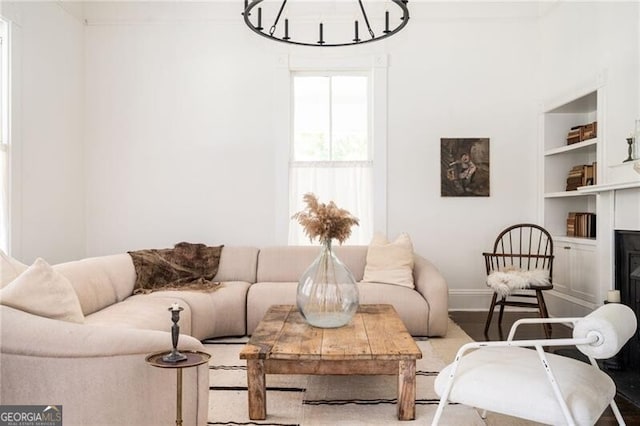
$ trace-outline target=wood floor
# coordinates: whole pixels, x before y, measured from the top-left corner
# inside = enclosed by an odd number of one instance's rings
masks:
[[[484,336],[484,328],[486,317],[486,312],[451,311],[450,316],[470,337],[477,341],[496,340],[505,339],[511,326],[518,319],[523,318],[536,317],[535,313],[519,312],[506,312],[503,320],[502,329],[503,333],[501,334],[497,324],[497,311],[494,316],[493,321],[489,330],[488,336]],[[618,393],[616,397],[616,402],[627,425],[640,425],[640,408]],[[517,339],[544,338],[544,332],[541,326],[518,327]],[[552,327],[552,338],[565,337],[571,337],[571,329],[565,325],[554,324]],[[602,426],[616,425],[618,424],[610,408],[607,409],[595,425]]]

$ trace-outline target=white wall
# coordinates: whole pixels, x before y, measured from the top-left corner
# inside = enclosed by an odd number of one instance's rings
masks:
[[[246,50],[240,47],[252,36],[240,25],[231,21],[200,19],[200,11],[188,21],[181,23],[179,17],[147,23],[135,17],[133,23],[109,22],[90,19],[87,27],[86,86],[87,123],[86,142],[87,220],[87,253],[93,255],[146,247],[166,247],[183,240],[232,245],[264,245],[274,240],[274,176],[273,163],[275,144],[270,117],[273,98],[272,87],[274,56],[261,49]],[[156,14],[172,5],[154,4]]]
[[[52,263],[83,256],[85,252],[83,146],[83,108],[84,50],[82,22],[55,2],[5,2],[1,13],[12,22],[15,37],[12,41],[12,58],[20,67],[14,70],[13,82],[14,98],[14,118],[12,131],[14,148],[12,175],[13,201],[12,211],[21,215],[12,217],[13,255],[29,264],[38,256]]]
[[[389,54],[388,230],[391,237],[402,231],[410,232],[417,251],[431,259],[443,270],[454,293],[462,291],[458,304],[472,303],[477,291],[486,292],[481,252],[489,248],[499,230],[512,223],[535,220],[535,189],[536,69],[535,65],[536,23],[531,5],[473,6],[434,4],[411,4],[411,21],[405,30],[387,41],[336,51],[292,47],[260,38],[244,27],[238,16],[238,5],[183,4],[179,11],[172,5],[99,5],[88,11],[86,73],[87,137],[87,254],[94,255],[152,246],[168,246],[180,240],[203,241],[209,243],[267,245],[283,240],[274,233],[276,192],[287,190],[276,186],[274,156],[283,140],[276,140],[270,114],[279,95],[272,90],[278,55]],[[491,137],[491,198],[440,198],[440,137]],[[149,21],[151,6],[156,18]]]
[[[443,272],[449,284],[452,308],[486,308],[488,301],[482,252],[490,249],[498,232],[510,224],[535,221],[535,198],[530,195],[535,191],[536,89],[537,84],[535,22],[527,5],[489,4],[419,5],[412,4],[413,18],[407,43],[400,43],[392,53],[389,90],[389,234],[407,231],[412,235],[417,250],[435,263]],[[490,137],[491,177],[491,196],[487,198],[448,198],[440,196],[440,141],[442,137]],[[503,16],[510,11],[514,16]]]
[[[388,55],[388,230],[391,237],[402,231],[410,232],[417,251],[432,260],[443,272],[452,290],[451,307],[486,309],[488,302],[481,252],[489,249],[497,233],[508,224],[537,220],[536,171],[537,118],[541,102],[606,67],[612,86],[608,109],[637,117],[637,101],[626,102],[622,92],[639,93],[637,78],[637,47],[618,46],[638,25],[616,8],[594,3],[571,6],[548,6],[542,21],[537,20],[537,4],[517,2],[510,3],[410,2],[411,20],[406,29],[388,40],[339,50],[294,47],[260,38],[243,26],[237,3],[161,2],[93,2],[85,5],[84,48],[80,22],[54,4],[25,6],[25,16],[35,15],[25,31],[25,88],[32,84],[25,94],[25,171],[24,236],[26,257],[40,255],[67,259],[147,247],[165,247],[182,240],[215,244],[264,246],[282,241],[276,230],[279,195],[287,188],[278,186],[275,156],[283,151],[273,123],[273,109],[281,103],[273,86],[280,55]],[[491,146],[491,198],[440,198],[439,165],[440,137],[489,137]],[[47,113],[52,110],[66,118],[67,128],[58,129]],[[69,174],[54,174],[52,168],[67,158],[71,166]],[[50,39],[63,44],[62,55],[49,53]],[[578,28],[583,16],[595,33]],[[574,62],[585,55],[589,58],[581,67]],[[84,144],[76,133],[84,124]],[[69,104],[56,109],[62,98]]]

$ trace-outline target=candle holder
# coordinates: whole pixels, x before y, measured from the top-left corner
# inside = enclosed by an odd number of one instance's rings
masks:
[[[634,139],[633,137],[628,137],[630,138],[626,138],[626,140],[628,144],[628,158],[623,161],[624,162],[634,161],[632,156]]]
[[[171,319],[173,323],[171,328],[172,342],[173,347],[171,353],[162,357],[163,361],[171,363],[175,363],[186,360],[187,356],[179,352],[177,349],[179,334],[179,327],[178,322],[180,318],[180,312],[185,309],[181,307],[173,306],[167,309],[172,313]]]
[[[374,32],[365,7],[362,0],[353,0],[354,8],[359,8],[361,18],[366,26],[365,31],[371,36],[360,38],[357,20],[354,26],[354,37],[350,42],[348,37],[342,41],[333,41],[325,39],[327,35],[324,31],[323,24],[328,23],[328,29],[337,29],[336,33],[341,35],[333,37],[338,38],[350,33],[348,23],[344,26],[340,16],[323,16],[323,21],[320,25],[317,41],[305,40],[299,37],[300,33],[316,34],[309,26],[304,25],[306,17],[290,13],[285,20],[284,38],[276,34],[276,29],[281,29],[281,21],[287,0],[283,0],[271,2],[264,2],[264,0],[244,0],[244,9],[242,13],[245,25],[255,33],[270,40],[303,46],[330,47],[346,46],[366,43],[384,39],[396,34],[408,24],[409,19],[408,0],[386,0],[395,10],[395,15],[402,15],[392,23],[390,12],[385,10],[384,19],[384,27]],[[276,17],[268,31],[264,31],[261,9],[263,7],[270,9],[266,15]],[[295,31],[289,32],[288,22],[294,23],[295,18],[299,19],[297,29],[306,27],[306,31],[299,31],[297,36]],[[258,13],[258,20],[252,19],[252,10],[257,7]],[[276,3],[280,3],[279,10]],[[367,1],[371,3],[377,3],[374,1]]]

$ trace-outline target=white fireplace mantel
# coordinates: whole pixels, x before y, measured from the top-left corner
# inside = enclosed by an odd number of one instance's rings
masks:
[[[600,300],[604,300],[608,290],[613,289],[615,280],[614,241],[614,231],[618,229],[631,230],[640,230],[640,159],[635,161],[615,165],[610,167],[605,177],[610,179],[601,184],[579,187],[577,192],[584,194],[594,194],[598,196],[598,227],[597,252],[599,268],[600,292]]]
[[[578,190],[579,192],[588,193],[594,193],[619,190],[627,189],[640,188],[640,180],[637,181],[625,182],[607,184],[599,185],[595,185],[579,187]]]
[[[600,193],[609,191],[613,191],[629,189],[636,189],[640,188],[640,159],[634,159],[636,160],[610,165],[604,177],[606,179],[605,183],[595,185],[578,187],[578,191],[582,193]]]

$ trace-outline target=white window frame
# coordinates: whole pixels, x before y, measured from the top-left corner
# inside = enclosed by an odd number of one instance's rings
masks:
[[[370,129],[370,158],[373,162],[373,219],[373,232],[380,232],[386,235],[387,227],[387,76],[388,60],[386,55],[380,55],[344,58],[332,57],[309,57],[282,55],[277,58],[277,65],[274,88],[275,110],[275,128],[276,148],[275,152],[276,180],[276,195],[275,240],[277,244],[288,245],[288,232],[291,221],[289,209],[289,161],[292,150],[293,132],[293,125],[291,121],[292,89],[293,74],[306,71],[316,73],[325,71],[337,74],[354,71],[366,72],[369,74],[372,99],[370,103],[372,109]]]

